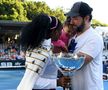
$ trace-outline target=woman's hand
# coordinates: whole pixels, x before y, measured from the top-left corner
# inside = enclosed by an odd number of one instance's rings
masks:
[[[70,79],[70,77],[62,76],[64,77],[60,77],[57,81],[57,86],[65,87],[69,87]]]

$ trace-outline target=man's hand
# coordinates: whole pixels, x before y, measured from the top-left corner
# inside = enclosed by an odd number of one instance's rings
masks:
[[[65,76],[61,77],[57,80],[57,86],[66,87],[68,87],[70,82],[70,78]]]

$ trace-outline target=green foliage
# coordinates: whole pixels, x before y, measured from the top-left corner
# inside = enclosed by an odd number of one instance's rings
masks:
[[[34,2],[30,1],[26,2],[21,2],[26,0],[1,0],[0,3],[0,19],[3,20],[7,20],[22,21],[26,21],[31,20],[39,13],[45,13],[49,15],[55,16],[61,20],[63,22],[65,19],[64,13],[62,9],[58,8],[55,10],[50,9],[48,5],[44,2]]]
[[[36,15],[39,13],[45,13],[49,15],[55,16],[63,22],[65,19],[64,13],[62,9],[58,8],[55,10],[50,9],[48,5],[44,2],[24,2],[23,7],[24,5],[24,7],[27,12],[27,16],[29,20],[32,20],[35,16]]]
[[[108,25],[108,24],[102,23],[100,21],[93,19],[92,21],[92,25],[94,28],[98,26],[102,26],[107,27]]]
[[[52,10],[50,14],[50,15],[58,17],[59,20],[61,20],[62,24],[66,18],[64,15],[64,11],[60,8],[56,8],[56,10]]]
[[[24,8],[22,4],[24,3],[17,1],[19,0],[3,0],[1,1],[0,2],[0,19],[3,20],[8,20],[21,21],[27,21],[28,20],[26,16],[26,10],[24,10]]]

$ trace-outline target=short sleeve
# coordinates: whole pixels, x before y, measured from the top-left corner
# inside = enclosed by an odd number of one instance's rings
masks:
[[[94,58],[103,50],[103,41],[101,37],[96,37],[98,38],[93,38],[87,41],[84,45],[80,50],[80,52],[86,53],[87,54]]]

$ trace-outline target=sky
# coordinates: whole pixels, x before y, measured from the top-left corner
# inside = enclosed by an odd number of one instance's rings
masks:
[[[47,5],[52,9],[54,9],[58,7],[62,7],[63,9],[67,11],[67,10],[71,9],[71,8],[73,4],[74,3],[78,1],[82,1],[88,3],[93,9],[93,13],[92,11],[93,17],[93,19],[95,19],[101,22],[102,23],[108,24],[108,9],[107,11],[108,7],[108,0],[31,0],[32,1],[42,1],[46,2]],[[29,0],[27,0],[29,1],[31,1]]]

